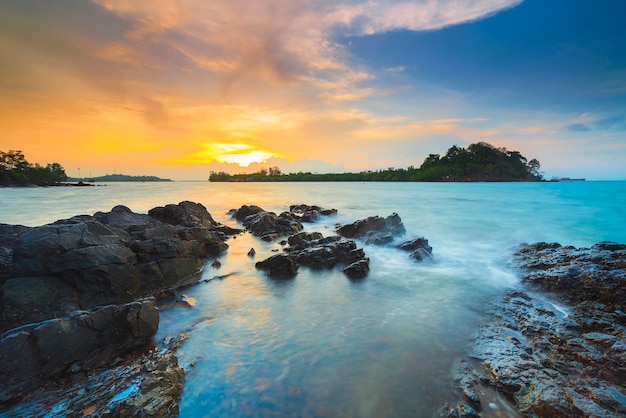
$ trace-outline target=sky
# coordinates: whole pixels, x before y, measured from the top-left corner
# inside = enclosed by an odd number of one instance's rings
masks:
[[[336,172],[418,167],[429,154],[444,154],[449,148],[483,141],[539,160],[545,176],[584,177],[591,180],[626,180],[626,2],[619,0],[317,0],[53,0],[1,0],[0,5],[0,151],[21,150],[30,163],[60,162],[69,176],[98,176],[107,174],[152,175],[178,180],[206,180],[211,171],[246,172],[277,166],[284,172]]]

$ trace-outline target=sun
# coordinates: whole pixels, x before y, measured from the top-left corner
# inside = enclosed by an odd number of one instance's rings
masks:
[[[253,163],[261,163],[265,162],[274,155],[266,151],[258,150],[254,150],[252,151],[236,153],[228,153],[216,156],[216,161],[223,163],[235,163],[244,168],[248,166]]]

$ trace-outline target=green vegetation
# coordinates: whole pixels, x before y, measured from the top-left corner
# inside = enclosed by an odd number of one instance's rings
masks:
[[[97,177],[93,177],[88,179],[89,182],[171,182],[171,179],[164,179],[154,176],[135,176],[120,174],[114,174],[112,175],[108,174],[103,176]],[[85,178],[70,178],[69,181],[85,181]]]
[[[542,180],[539,161],[535,159],[529,161],[517,151],[509,151],[504,148],[497,148],[482,141],[464,148],[452,146],[443,157],[438,154],[431,154],[427,157],[419,168],[411,166],[406,169],[389,168],[385,170],[369,171],[354,173],[332,173],[320,174],[305,172],[282,174],[278,167],[273,167],[250,174],[237,174],[233,175],[223,172],[212,172],[208,180],[213,182],[236,181],[269,181],[273,182],[318,181],[422,181],[430,182],[445,181],[489,181],[493,182],[512,181],[537,181]]]
[[[22,151],[16,150],[10,150],[7,152],[0,151],[0,185],[51,185],[58,184],[67,180],[67,176],[63,167],[57,163],[49,163],[44,167],[38,164],[31,164],[26,160]]]

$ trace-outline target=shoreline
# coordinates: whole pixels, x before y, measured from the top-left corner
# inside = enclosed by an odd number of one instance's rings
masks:
[[[197,272],[208,265],[206,260],[225,250],[227,238],[242,232],[214,222],[205,208],[191,202],[182,202],[178,205],[170,205],[152,210],[146,215],[133,214],[128,208],[118,207],[107,213],[97,213],[92,217],[83,215],[40,227],[2,226],[0,246],[8,251],[0,252],[0,276],[5,294],[7,288],[5,284],[12,279],[12,295],[19,294],[15,279],[22,274],[34,275],[31,254],[40,254],[45,258],[46,251],[30,246],[28,253],[18,246],[25,244],[28,233],[42,235],[46,228],[62,228],[64,237],[75,236],[81,244],[71,250],[73,257],[64,259],[84,265],[86,278],[93,277],[93,268],[111,263],[127,268],[131,266],[141,272],[144,267],[153,266],[149,276],[144,276],[144,280],[153,280],[150,290],[138,291],[137,297],[146,296],[146,292],[157,296],[156,302],[170,299],[181,286],[199,284]],[[527,391],[532,384],[525,380],[507,384],[506,375],[521,380],[518,369],[523,365],[529,370],[541,371],[547,367],[545,350],[532,340],[535,336],[526,333],[539,331],[549,337],[552,329],[536,327],[549,319],[554,322],[559,317],[559,327],[565,329],[574,322],[582,322],[589,308],[567,322],[564,316],[544,301],[545,292],[547,284],[562,283],[557,278],[566,277],[572,266],[573,253],[581,264],[579,271],[587,272],[586,268],[599,269],[602,263],[590,264],[592,260],[613,260],[617,260],[608,271],[619,271],[624,268],[626,247],[618,244],[599,243],[594,248],[582,249],[539,243],[524,247],[515,256],[521,272],[525,272],[522,281],[526,290],[516,293],[508,294],[499,302],[495,302],[489,310],[490,318],[495,318],[496,322],[487,322],[479,332],[476,341],[497,341],[498,358],[489,357],[486,352],[473,351],[464,363],[460,363],[454,378],[461,400],[448,406],[442,412],[442,416],[471,416],[471,409],[479,416],[491,412],[493,402],[479,397],[487,388],[505,399],[501,406],[527,405],[522,412],[533,411],[541,417],[542,410],[530,403],[522,404],[519,400],[536,398],[543,409],[555,412],[545,406],[552,402],[541,397],[544,391]],[[185,339],[183,335],[183,340],[158,342],[150,354],[133,349],[118,353],[100,364],[89,363],[84,360],[74,359],[55,372],[59,376],[65,376],[61,381],[78,383],[79,389],[71,393],[79,393],[82,384],[110,386],[112,381],[98,378],[103,374],[118,375],[120,383],[131,389],[125,394],[101,392],[98,399],[83,398],[75,403],[73,412],[78,413],[90,412],[91,403],[101,405],[93,413],[107,411],[137,411],[148,406],[148,400],[167,399],[162,407],[172,415],[176,410],[184,377],[184,371],[178,364],[175,353]],[[297,265],[315,265],[328,262],[328,256],[321,258],[301,258],[312,251],[336,251],[334,258],[346,257],[339,265],[341,269],[357,264],[344,273],[351,280],[361,280],[367,276],[365,254],[356,253],[360,258],[354,259],[342,252],[344,248],[354,252],[360,243],[370,239],[383,245],[389,245],[400,231],[401,220],[392,216],[385,218],[373,217],[345,226],[344,238],[329,239],[308,233],[296,225],[306,216],[311,221],[315,221],[315,217],[332,215],[332,210],[324,214],[322,208],[306,205],[294,205],[286,215],[276,216],[259,208],[243,207],[234,213],[240,212],[240,220],[245,228],[259,239],[273,240],[287,238],[288,249],[273,273],[272,267],[268,267],[267,274],[279,280],[285,280],[297,273]],[[624,332],[620,317],[612,317],[609,309],[620,311],[611,305],[605,309],[598,308],[597,304],[615,303],[605,298],[607,292],[593,292],[603,287],[604,283],[591,281],[587,290],[572,295],[567,286],[548,289],[558,291],[557,295],[570,295],[569,303],[594,302],[593,318],[605,317],[619,332],[612,334],[605,328],[588,329],[582,334],[569,335],[569,339],[582,338],[592,347],[610,343],[619,345],[614,351],[618,355],[617,362],[625,355],[618,343],[623,344]],[[172,246],[179,241],[195,248],[188,256],[202,254],[201,263],[171,258],[172,253],[160,253],[154,259],[155,240],[168,237]],[[151,372],[164,373],[163,388],[170,386],[178,389],[166,395],[161,389],[150,393],[149,384],[143,389],[128,383],[129,369],[121,367],[130,364],[142,371],[143,375],[133,375],[134,381],[147,379]],[[79,318],[81,323],[93,325],[97,314],[101,325],[105,315],[98,310],[102,303],[91,308],[80,305],[81,312],[92,312],[86,318],[72,312],[68,317],[54,316],[39,322],[26,319],[24,326],[34,323],[45,324],[55,323],[60,318]],[[626,411],[620,397],[609,389],[604,391],[604,398],[592,391],[596,397],[602,398],[601,409],[607,406],[620,413]],[[422,237],[422,241],[416,240],[407,249],[408,255],[415,259],[427,259],[432,249],[428,245],[428,241]],[[32,399],[33,403],[21,402],[19,397],[3,398],[2,411],[9,412],[14,408],[24,408],[35,405],[42,406],[41,400]],[[137,332],[139,324],[131,322],[126,325],[126,318],[122,328],[131,341],[149,334]],[[42,294],[44,298],[30,306],[35,306],[43,300],[47,300],[50,290],[58,291],[65,286],[62,281],[51,281],[53,287],[40,288],[49,290]],[[52,254],[48,260],[47,275],[59,266],[59,256]],[[500,362],[502,353],[507,353],[506,357],[511,370],[518,370],[505,375],[494,370],[507,370]],[[51,391],[55,390],[49,377],[42,377],[43,383],[36,391],[46,390]],[[6,342],[7,336],[22,335],[25,330],[17,332],[15,328],[5,330],[2,339]],[[612,381],[607,387],[614,388],[617,394],[625,394],[626,388]],[[154,323],[154,318],[144,314],[131,317],[141,319],[145,324]],[[157,262],[162,279],[156,282],[151,278],[156,271],[153,262]],[[525,320],[531,310],[536,321],[531,324],[520,324]],[[584,354],[585,346],[580,349],[572,351],[570,355]],[[278,229],[266,234],[268,222]],[[105,264],[94,262],[96,256],[104,256]],[[551,268],[556,272],[547,280],[545,275]],[[10,346],[4,345],[4,355],[11,354]],[[149,263],[142,267],[137,262],[142,258]],[[605,252],[600,256],[590,257],[594,251]],[[577,408],[581,401],[577,398],[571,403]],[[179,270],[186,273],[165,278]],[[533,365],[529,365],[528,355],[535,358]],[[22,271],[16,276],[14,262]],[[618,289],[624,278],[616,277]],[[549,264],[549,260],[561,261],[553,266]],[[132,248],[133,255],[127,252],[123,247]],[[596,334],[612,335],[616,340]],[[103,275],[99,273],[99,277],[109,277],[110,271]],[[382,225],[380,229],[372,229],[372,225]],[[137,298],[131,298],[128,303],[136,303]],[[486,369],[479,365],[489,364],[493,365]],[[294,260],[295,267],[288,260],[290,256]],[[579,413],[574,408],[565,412]],[[88,329],[85,335],[92,335],[92,331]],[[624,371],[622,363],[617,371]],[[607,293],[621,295],[613,290]],[[12,242],[14,246],[8,249],[7,245]],[[58,270],[59,277],[66,273]],[[65,292],[65,305],[69,301]],[[69,406],[73,399],[66,399]],[[146,342],[137,341],[144,347]],[[562,375],[566,376],[563,371],[557,370]],[[575,296],[583,299],[578,302]],[[148,253],[152,259],[147,261]],[[35,280],[29,284],[40,283]],[[523,386],[528,389],[521,392]],[[588,276],[579,275],[582,279]],[[110,285],[117,286],[113,281]]]

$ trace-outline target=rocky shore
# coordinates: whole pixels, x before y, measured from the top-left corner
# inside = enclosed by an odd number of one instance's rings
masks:
[[[364,280],[371,265],[364,249],[373,244],[403,250],[418,263],[434,257],[426,237],[403,238],[407,233],[399,215],[373,216],[337,226],[334,235],[306,231],[305,226],[338,211],[297,203],[279,215],[250,204],[228,212],[243,228],[234,228],[217,223],[203,205],[191,202],[154,208],[144,215],[120,205],[110,211],[78,216],[37,227],[0,224],[0,416],[176,416],[186,372],[179,366],[175,350],[185,341],[185,334],[154,342],[159,323],[159,301],[175,296],[182,287],[199,284],[200,272],[208,261],[219,267],[219,256],[228,249],[227,240],[245,231],[264,241],[273,241],[282,246],[281,252],[255,263],[255,267],[277,281],[294,279],[300,268],[341,270],[349,280]],[[441,410],[442,417],[560,416],[577,417],[618,417],[626,415],[626,245],[604,242],[587,249],[544,243],[522,245],[512,258],[521,278],[521,285],[487,307],[487,321],[478,329],[465,358],[455,364],[453,382],[458,397]]]
[[[442,416],[453,417],[529,416],[534,417],[624,417],[626,411],[626,245],[604,242],[588,248],[565,247],[554,243],[523,244],[513,258],[521,276],[522,289],[507,292],[502,300],[489,306],[488,313],[491,319],[476,334],[468,357],[457,364],[454,371],[455,384],[461,400],[445,407]]]

